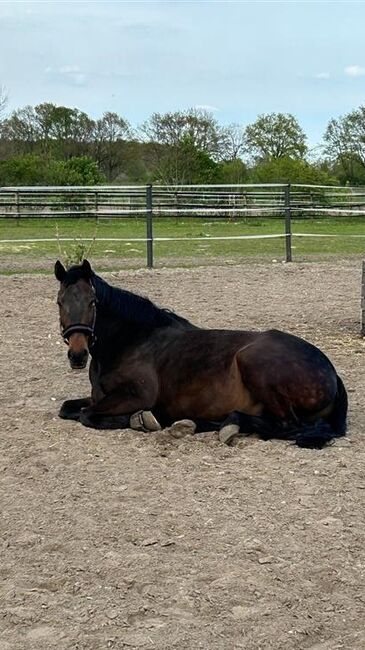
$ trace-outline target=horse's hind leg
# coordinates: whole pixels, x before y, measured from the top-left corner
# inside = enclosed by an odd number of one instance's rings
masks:
[[[197,427],[196,432],[201,432],[218,431],[220,441],[229,444],[235,436],[240,434],[247,435],[254,433],[258,434],[262,437],[267,439],[272,436],[273,424],[269,418],[254,416],[237,411],[233,411],[222,421],[213,421],[197,418],[193,418]]]
[[[219,431],[222,425],[222,421],[213,421],[200,418],[195,418],[194,416],[193,420],[196,426],[196,433],[199,433],[215,431]]]
[[[229,444],[233,439],[237,435],[241,432],[240,423],[240,413],[236,411],[232,411],[228,416],[219,426],[219,439],[222,443]]]
[[[255,416],[233,410],[221,424],[219,428],[219,437],[220,441],[229,444],[235,436],[240,434],[247,435],[254,433],[265,439],[272,437],[273,425],[269,417],[261,416]]]
[[[59,418],[79,421],[80,417],[81,410],[91,405],[91,398],[79,398],[81,399],[66,400],[62,405],[59,412]]]

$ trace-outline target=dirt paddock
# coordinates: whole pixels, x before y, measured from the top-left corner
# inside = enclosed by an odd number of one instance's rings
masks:
[[[1,597],[0,650],[100,650],[104,648],[160,650],[338,650],[365,650],[365,464],[364,441],[365,412],[364,344],[359,335],[360,283],[361,266],[359,261],[300,265],[271,264],[113,273],[104,275],[113,283],[143,293],[203,326],[247,329],[277,327],[302,336],[320,346],[332,358],[350,393],[349,436],[321,451],[302,450],[282,441],[263,442],[253,437],[241,439],[232,447],[223,446],[212,433],[176,439],[167,433],[143,434],[129,430],[98,432],[58,419],[57,411],[62,400],[88,394],[87,373],[73,373],[67,366],[66,349],[59,337],[55,279],[43,276],[1,277],[0,359],[1,421]]]

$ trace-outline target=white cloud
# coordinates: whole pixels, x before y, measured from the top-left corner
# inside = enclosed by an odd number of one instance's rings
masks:
[[[330,77],[330,73],[328,72],[320,72],[315,75],[315,78],[320,79],[329,79]]]
[[[345,69],[345,74],[348,76],[353,77],[357,77],[364,76],[365,74],[365,68],[361,66],[357,65],[350,65],[352,66],[347,66]]]

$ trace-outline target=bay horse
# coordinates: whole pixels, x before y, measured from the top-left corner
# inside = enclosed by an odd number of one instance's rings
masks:
[[[58,260],[55,265],[55,275],[60,284],[58,299],[61,333],[68,346],[68,358],[72,368],[84,368],[91,354],[89,373],[92,390],[89,398],[64,401],[59,414],[62,418],[79,420],[83,425],[99,429],[128,428],[132,414],[150,411],[152,419],[151,429],[169,425],[177,420],[188,418],[196,422],[200,431],[217,430],[233,424],[242,433],[255,433],[265,439],[282,438],[295,441],[301,447],[321,448],[333,438],[345,435],[348,404],[346,390],[332,363],[317,347],[296,336],[274,329],[266,331],[240,331],[199,328],[170,310],[159,308],[148,299],[110,285],[94,273],[88,261],[66,270]]]

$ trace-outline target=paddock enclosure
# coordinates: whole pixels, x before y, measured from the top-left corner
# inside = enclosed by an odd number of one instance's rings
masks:
[[[80,259],[80,252],[89,256],[89,249],[99,268],[114,270],[123,258],[123,267],[140,268],[144,263],[149,268],[212,265],[215,259],[219,263],[283,260],[305,261],[363,255],[365,242],[365,187],[356,187],[277,184],[216,185],[179,185],[55,187],[0,187],[0,271],[42,271],[48,268],[56,256]]]
[[[109,282],[143,294],[203,326],[251,329],[276,327],[302,336],[320,347],[333,360],[350,394],[349,436],[320,451],[301,449],[282,441],[263,442],[253,437],[239,439],[232,448],[220,444],[215,433],[180,437],[170,430],[148,435],[127,430],[98,432],[56,417],[61,401],[89,393],[87,373],[71,372],[59,333],[55,278],[46,275],[2,276],[0,317],[1,457],[2,504],[1,521],[1,572],[2,610],[0,630],[0,650],[100,650],[104,648],[174,650],[363,650],[365,646],[365,455],[364,448],[365,414],[364,340],[359,336],[361,264],[360,260],[304,264],[258,263],[185,269],[174,268],[104,273]]]

